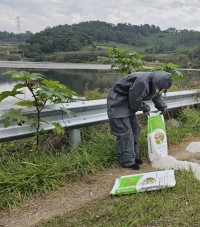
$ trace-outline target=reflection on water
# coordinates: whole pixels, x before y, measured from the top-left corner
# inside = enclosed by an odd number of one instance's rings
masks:
[[[78,93],[82,96],[85,88],[87,85],[88,89],[93,90],[98,88],[101,92],[106,88],[111,88],[116,81],[121,78],[121,75],[118,75],[113,73],[109,70],[95,70],[85,69],[81,70],[67,69],[56,69],[52,70],[52,69],[48,70],[36,69],[17,69],[17,71],[19,71],[23,70],[28,71],[32,73],[37,72],[41,73],[45,75],[47,79],[56,80],[68,87],[72,90]],[[10,77],[8,76],[2,75],[2,73],[8,71],[8,69],[6,68],[1,68],[0,71],[0,92],[8,90],[12,90],[13,86],[17,83],[16,82],[10,81]],[[1,103],[0,102],[0,107],[8,107],[13,103],[15,99],[11,97],[10,97]],[[24,89],[25,95],[25,97],[20,97],[23,98],[30,98],[30,93],[25,90]]]
[[[71,89],[77,92],[81,95],[82,95],[84,90],[86,86],[86,84],[88,88],[92,90],[97,88],[101,91],[102,91],[106,88],[110,88],[114,85],[113,84],[122,76],[114,74],[109,71],[103,70],[50,70],[43,73],[47,76],[48,79],[57,80]]]

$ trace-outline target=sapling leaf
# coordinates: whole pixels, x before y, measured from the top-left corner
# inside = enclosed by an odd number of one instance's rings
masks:
[[[14,70],[11,70],[7,71],[1,74],[11,76],[18,73],[18,71]]]
[[[10,126],[12,122],[11,121],[7,121],[5,122],[4,123],[4,128],[6,128]]]
[[[79,94],[73,91],[64,85],[59,83],[59,81],[48,80],[44,80],[41,82],[44,86],[45,85],[46,88],[50,88],[57,92],[62,93],[67,97],[72,97],[73,95],[75,96],[79,96]]]
[[[23,100],[25,101],[20,101],[15,103],[15,105],[22,106],[30,107],[35,106],[35,102],[30,100]]]
[[[30,73],[26,71],[18,71],[20,72],[11,70],[6,72],[2,74],[11,76],[11,79],[15,81],[26,80],[34,80],[32,81],[40,80],[44,79],[45,76],[43,74],[37,73]]]
[[[13,91],[15,91],[22,88],[27,87],[26,83],[19,83],[15,85],[14,84]]]
[[[5,120],[8,122],[4,125],[7,127],[13,122],[16,121],[18,125],[20,125],[26,122],[27,120],[28,122],[28,120],[27,116],[25,116],[21,109],[15,109],[11,108],[8,112],[4,113],[0,118],[0,120]]]
[[[59,122],[55,122],[51,123],[56,127],[53,129],[53,132],[54,134],[63,135],[65,132],[64,128],[62,126]]]
[[[10,96],[14,97],[19,94],[23,94],[23,92],[21,91],[11,90],[13,91],[4,91],[0,93],[0,102]]]
[[[177,82],[181,79],[180,78],[185,76],[185,74],[179,71],[178,68],[180,68],[180,66],[176,64],[171,63],[167,63],[167,64],[162,65],[158,67],[153,67],[155,68],[151,69],[152,72],[159,71],[164,71],[168,72],[172,74],[172,78]]]
[[[40,73],[32,73],[31,76],[31,78],[29,79],[34,80],[43,80],[45,77],[46,76]]]
[[[76,113],[69,110],[69,109],[62,107],[61,110],[67,114],[67,115],[71,117],[75,117],[76,115]]]

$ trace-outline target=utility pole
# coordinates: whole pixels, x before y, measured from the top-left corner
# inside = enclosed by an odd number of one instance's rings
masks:
[[[17,34],[20,34],[21,32],[21,24],[19,15],[16,19],[17,29]]]

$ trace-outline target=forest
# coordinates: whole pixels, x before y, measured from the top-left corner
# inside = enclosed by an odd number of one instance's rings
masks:
[[[183,29],[185,30],[178,30],[172,27],[162,31],[158,26],[146,24],[142,25],[133,25],[129,23],[119,23],[116,25],[109,23],[98,21],[88,21],[70,25],[66,24],[47,28],[39,32],[34,34],[30,32],[19,34],[5,32],[0,32],[0,45],[7,45],[10,43],[15,46],[14,50],[6,54],[3,51],[2,46],[0,50],[0,59],[11,60],[18,60],[43,61],[66,62],[91,62],[104,61],[108,55],[107,50],[111,48],[122,48],[133,52],[135,51],[140,53],[146,61],[150,61],[171,62],[179,64],[183,67],[191,66],[194,67],[199,67],[200,49],[200,32],[198,31]]]

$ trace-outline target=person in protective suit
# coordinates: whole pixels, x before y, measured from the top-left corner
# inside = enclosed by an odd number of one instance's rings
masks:
[[[147,100],[152,100],[154,103],[156,108],[163,113],[167,108],[167,106],[164,102],[162,96],[162,92],[165,91],[171,87],[173,81],[170,73],[162,71],[163,72],[134,72],[123,78],[116,83],[111,90],[108,95],[107,102],[107,112],[109,120],[109,124],[112,132],[116,137],[117,143],[117,149],[119,157],[120,164],[124,167],[133,169],[138,170],[143,162],[139,157],[139,143],[140,127],[135,113],[138,111],[142,111],[146,116],[150,111],[150,106],[143,102]]]

